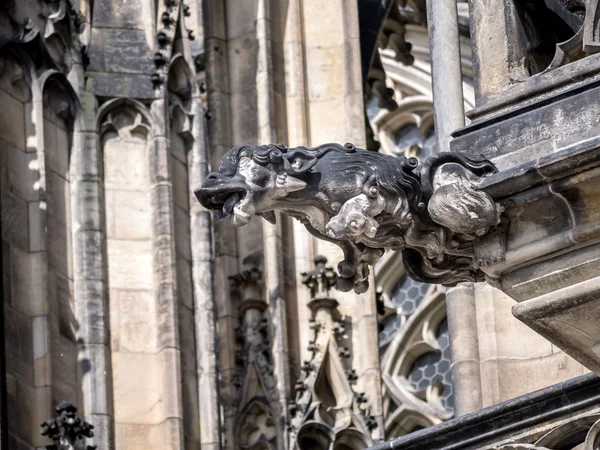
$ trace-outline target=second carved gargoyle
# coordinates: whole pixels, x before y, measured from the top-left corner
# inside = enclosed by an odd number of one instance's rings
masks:
[[[497,228],[501,221],[501,209],[488,194],[478,188],[481,178],[497,172],[494,164],[483,158],[474,159],[451,153],[442,153],[429,157],[421,167],[415,158],[396,157],[358,149],[351,144],[327,144],[314,148],[298,147],[289,149],[279,145],[237,146],[222,157],[218,171],[209,174],[195,195],[204,207],[218,211],[217,216],[239,226],[247,224],[255,214],[271,222],[275,221],[275,210],[301,221],[312,235],[337,244],[344,252],[344,260],[339,263],[337,288],[343,291],[365,292],[368,288],[369,265],[375,264],[387,249],[402,251],[404,264],[409,276],[423,282],[453,285],[459,282],[481,280],[484,276],[480,268],[503,259],[502,252],[491,258],[478,258],[473,243]]]

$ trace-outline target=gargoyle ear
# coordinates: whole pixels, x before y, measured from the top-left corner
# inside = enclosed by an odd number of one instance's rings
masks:
[[[310,154],[305,151],[300,150],[297,150],[284,154],[283,155],[284,168],[285,172],[291,175],[299,175],[305,173],[309,170],[316,164],[318,160],[315,156]]]

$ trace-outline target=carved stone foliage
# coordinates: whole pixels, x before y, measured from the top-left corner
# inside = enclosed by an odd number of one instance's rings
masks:
[[[462,281],[476,281],[484,278],[480,268],[503,258],[502,251],[495,255],[478,258],[476,248],[478,241],[500,224],[501,209],[487,193],[478,189],[481,178],[496,172],[494,165],[483,158],[476,159],[448,153],[431,156],[421,167],[415,158],[395,157],[358,149],[351,145],[326,144],[315,148],[298,147],[289,149],[282,145],[252,146],[237,146],[223,156],[218,172],[209,174],[201,187],[195,190],[196,197],[206,208],[217,210],[219,219],[227,218],[234,226],[246,225],[255,214],[273,223],[276,209],[300,220],[311,234],[321,239],[335,243],[344,251],[344,259],[338,266],[337,288],[343,291],[365,292],[368,287],[369,265],[375,264],[387,249],[402,251],[405,267],[410,276],[419,281],[452,285]]]
[[[326,266],[327,260],[322,257],[315,258],[316,270],[310,273],[304,274],[304,282],[314,294],[309,306],[313,312],[312,326],[314,337],[309,344],[309,350],[312,354],[311,359],[303,362],[301,379],[296,383],[296,398],[288,405],[291,421],[289,428],[290,440],[290,448],[296,450],[322,450],[351,449],[362,450],[373,444],[369,432],[377,426],[377,421],[364,406],[368,401],[364,393],[354,391],[353,386],[358,378],[356,372],[352,369],[351,334],[337,309],[337,303],[334,299],[324,296],[322,291],[315,289],[315,279],[330,280],[335,277],[335,272]]]
[[[95,450],[97,446],[87,446],[83,447],[79,441],[85,438],[91,438],[94,434],[92,425],[77,416],[77,408],[72,404],[68,402],[62,402],[57,405],[56,410],[58,417],[42,423],[41,428],[41,434],[53,440],[56,444],[45,446],[49,450],[77,450],[85,448],[87,450]]]

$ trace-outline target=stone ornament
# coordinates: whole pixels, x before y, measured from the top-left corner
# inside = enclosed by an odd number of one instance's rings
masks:
[[[321,255],[319,255],[314,258],[315,269],[311,271],[301,273],[303,284],[310,289],[312,298],[326,298],[330,296],[330,290],[337,285],[337,275],[332,267],[327,266],[327,258]]]
[[[49,450],[79,450],[85,448],[85,450],[95,450],[97,446],[82,446],[78,445],[78,440],[86,438],[90,438],[94,436],[92,425],[77,416],[77,407],[70,403],[63,401],[57,405],[55,409],[59,417],[45,422],[41,424],[41,435],[46,436],[56,443],[45,447]]]
[[[418,281],[451,285],[464,281],[478,281],[484,278],[481,268],[503,259],[502,252],[477,258],[476,241],[500,225],[501,209],[488,194],[477,188],[481,178],[496,172],[495,165],[483,158],[476,159],[452,153],[442,153],[429,157],[421,167],[415,158],[396,157],[358,149],[353,144],[327,144],[314,148],[289,148],[279,145],[236,146],[222,157],[218,171],[209,174],[195,195],[204,207],[218,211],[217,216],[237,226],[246,225],[255,214],[271,222],[275,221],[275,210],[299,219],[311,234],[318,238],[337,244],[343,250],[345,259],[338,264],[337,289],[364,293],[368,288],[369,265],[375,264],[387,249],[402,251],[407,274]]]
[[[352,364],[352,331],[347,330],[343,322],[344,318],[337,308],[338,304],[336,300],[328,295],[331,280],[335,281],[336,274],[334,270],[327,266],[327,259],[321,255],[314,258],[315,270],[303,274],[303,283],[311,292],[311,300],[308,305],[312,312],[313,335],[307,347],[311,354],[309,360],[305,360],[301,366],[302,374],[296,385],[296,397],[288,403],[289,420],[288,429],[291,450],[326,450],[342,448],[361,450],[370,447],[373,443],[372,433],[379,426],[378,419],[370,413],[369,400],[364,392],[357,392],[358,375]]]

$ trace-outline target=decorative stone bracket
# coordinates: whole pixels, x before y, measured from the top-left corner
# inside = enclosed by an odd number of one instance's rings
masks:
[[[355,148],[353,144],[326,144],[314,148],[298,147],[289,149],[280,144],[272,145],[235,147],[222,157],[218,171],[210,174],[194,194],[204,207],[218,211],[217,216],[237,226],[247,224],[255,214],[271,222],[275,221],[275,210],[299,219],[313,236],[339,245],[345,254],[338,267],[337,289],[344,291],[366,292],[368,285],[369,265],[375,264],[387,249],[402,251],[405,268],[411,277],[422,282],[454,285],[459,282],[484,280],[485,276],[481,269],[504,260],[504,232],[501,223],[501,209],[490,195],[479,188],[482,178],[497,172],[495,166],[487,159],[468,157],[453,153],[441,153],[428,158],[421,167],[415,158],[395,157]]]

